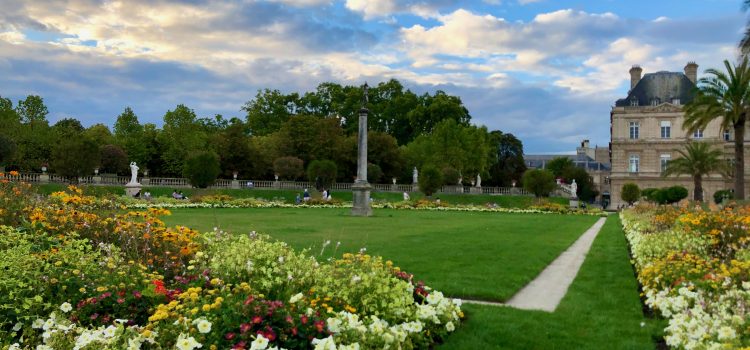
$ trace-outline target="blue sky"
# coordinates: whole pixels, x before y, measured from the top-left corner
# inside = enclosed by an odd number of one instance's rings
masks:
[[[573,151],[581,139],[590,139],[593,144],[606,145],[609,139],[609,112],[615,100],[625,95],[629,86],[628,68],[639,63],[646,73],[663,70],[681,71],[688,61],[696,61],[701,68],[719,67],[723,59],[733,60],[746,19],[739,0],[595,0],[583,1],[527,0],[427,1],[405,0],[248,0],[226,1],[186,0],[128,0],[26,1],[4,0],[0,17],[0,95],[16,101],[31,93],[43,96],[51,112],[50,121],[73,116],[87,125],[102,123],[110,125],[126,106],[132,107],[142,122],[160,123],[165,112],[181,103],[193,108],[199,116],[244,117],[239,108],[264,87],[293,93],[312,90],[321,82],[333,81],[343,84],[377,83],[394,77],[418,94],[439,89],[461,97],[477,124],[517,135],[524,143],[526,153]]]

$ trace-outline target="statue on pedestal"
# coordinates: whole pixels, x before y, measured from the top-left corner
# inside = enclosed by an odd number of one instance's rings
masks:
[[[132,162],[130,163],[131,175],[131,179],[129,183],[130,184],[137,184],[137,177],[139,168],[136,164],[136,162]]]
[[[478,173],[477,175],[476,182],[476,187],[481,187],[481,177]]]
[[[418,182],[418,171],[416,167],[414,167],[413,170],[413,184],[417,184]]]
[[[570,185],[571,193],[571,198],[576,198],[577,196],[577,188],[578,186],[575,180],[575,178]]]

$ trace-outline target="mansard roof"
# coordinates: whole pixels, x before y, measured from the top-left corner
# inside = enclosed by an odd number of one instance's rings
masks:
[[[679,99],[680,104],[685,104],[691,101],[694,95],[693,89],[696,85],[684,74],[680,72],[671,72],[662,71],[658,72],[645,74],[636,85],[628,94],[626,98],[617,100],[615,106],[620,107],[625,107],[633,105],[631,101],[638,99],[638,106],[651,106],[656,98],[656,105],[667,102],[670,103],[675,99]]]

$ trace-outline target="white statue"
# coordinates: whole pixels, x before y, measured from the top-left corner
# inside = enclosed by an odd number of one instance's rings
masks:
[[[419,183],[418,182],[418,171],[416,167],[414,167],[413,170],[413,184]]]
[[[139,168],[134,161],[130,163],[131,174],[131,178],[130,183],[134,184],[137,183],[137,177]]]
[[[577,188],[578,186],[575,180],[575,178],[570,185],[571,191],[571,196],[572,198],[576,198],[577,196]]]
[[[477,175],[476,183],[476,187],[481,187],[481,177],[478,173]]]

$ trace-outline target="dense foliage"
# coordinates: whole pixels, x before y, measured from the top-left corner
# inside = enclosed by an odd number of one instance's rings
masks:
[[[534,194],[537,198],[549,196],[551,192],[555,189],[556,185],[553,173],[543,169],[532,169],[525,172],[523,176],[523,185],[526,190]]]
[[[442,174],[436,167],[431,165],[428,165],[423,168],[423,170],[419,176],[418,181],[420,191],[426,195],[426,196],[430,196],[439,190],[443,184]]]
[[[624,183],[621,189],[621,198],[629,204],[631,205],[638,200],[641,196],[641,192],[639,187],[634,183]]]
[[[220,166],[219,178],[231,178],[236,172],[240,179],[272,180],[277,173],[283,179],[303,179],[311,181],[307,169],[314,160],[332,160],[337,166],[336,181],[351,182],[356,175],[357,157],[357,123],[363,93],[360,87],[323,83],[314,92],[285,94],[274,90],[262,90],[244,106],[245,118],[226,118],[220,115],[200,117],[189,107],[181,104],[164,114],[162,128],[150,123],[142,124],[129,106],[117,117],[112,129],[100,124],[86,128],[75,118],[63,119],[51,126],[47,119],[48,111],[41,96],[30,96],[14,105],[9,99],[0,97],[0,161],[11,170],[39,172],[44,164],[50,173],[92,175],[96,168],[108,173],[128,173],[122,166],[122,158],[137,162],[142,173],[147,170],[150,176],[182,177],[186,159],[197,152],[212,151],[218,155]],[[400,183],[411,183],[411,168],[432,164],[441,169],[451,166],[467,179],[481,175],[487,185],[509,186],[513,181],[518,181],[525,168],[523,164],[523,145],[514,135],[470,125],[471,117],[459,98],[440,91],[419,96],[401,86],[397,80],[391,80],[371,88],[369,93],[368,144],[368,162],[380,168],[382,175],[371,180],[389,183],[393,177]],[[275,167],[275,160],[287,157],[301,158],[301,166],[288,173]],[[79,145],[85,139],[89,152],[68,152]],[[64,168],[73,162],[83,164],[75,169]]]
[[[220,171],[220,166],[218,156],[214,153],[210,151],[203,151],[190,156],[187,159],[183,168],[183,176],[188,179],[191,185],[198,188],[206,188],[214,183]]]

